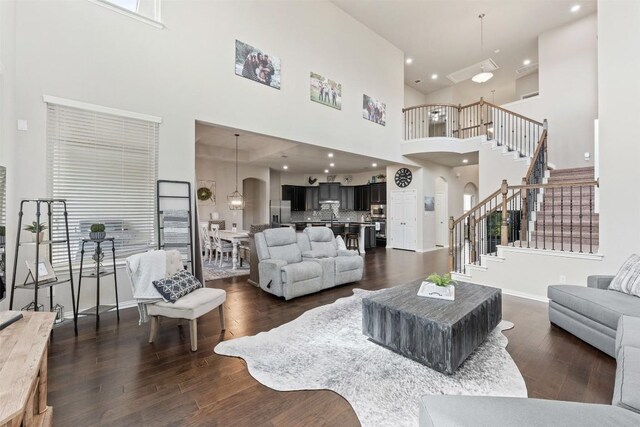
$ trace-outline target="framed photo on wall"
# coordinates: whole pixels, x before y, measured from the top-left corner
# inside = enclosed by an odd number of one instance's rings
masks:
[[[279,58],[241,41],[236,40],[235,51],[235,74],[274,88],[280,89],[280,79],[281,63]]]
[[[363,118],[378,124],[385,126],[386,124],[386,105],[378,100],[371,97],[367,95],[363,95]]]
[[[329,106],[339,110],[341,110],[342,96],[342,85],[332,80],[312,72],[310,74],[310,99],[315,102]]]

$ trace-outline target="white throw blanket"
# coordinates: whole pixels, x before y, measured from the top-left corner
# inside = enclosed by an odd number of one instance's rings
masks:
[[[163,279],[166,274],[166,254],[164,250],[155,250],[144,253],[133,255],[127,258],[126,262],[132,285],[133,295],[137,302],[140,315],[140,324],[148,322],[148,318],[146,304],[164,300],[153,284],[153,281]]]

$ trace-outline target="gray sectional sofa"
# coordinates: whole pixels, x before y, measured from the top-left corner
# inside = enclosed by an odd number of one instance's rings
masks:
[[[617,322],[613,350],[617,363],[617,367],[613,400],[611,405],[593,404],[537,399],[497,397],[453,396],[425,396],[421,398],[419,425],[423,427],[468,426],[507,426],[530,427],[565,426],[585,427],[590,426],[640,426],[640,318],[628,316],[620,316]]]
[[[331,229],[324,227],[307,228],[303,233],[296,233],[292,228],[267,229],[255,235],[255,242],[259,263],[260,287],[264,290],[277,296],[283,297],[287,300],[342,284],[360,280],[363,275],[363,259],[354,251],[337,250],[335,238]]]
[[[608,287],[614,276],[588,276],[587,287],[571,285],[553,285],[548,287],[549,309],[549,321],[615,358],[615,343],[618,320],[622,315],[640,317],[640,298],[620,292],[609,290]]]

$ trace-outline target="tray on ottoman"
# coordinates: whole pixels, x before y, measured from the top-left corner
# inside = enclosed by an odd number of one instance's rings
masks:
[[[440,300],[416,296],[422,279],[392,288],[373,296],[363,298],[363,333],[373,341],[440,372],[452,374],[500,322],[502,317],[502,300],[501,289],[461,282],[457,283],[455,301]]]

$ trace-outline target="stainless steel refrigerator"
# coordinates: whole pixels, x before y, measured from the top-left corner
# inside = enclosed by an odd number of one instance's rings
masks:
[[[291,201],[284,200],[270,200],[270,223],[272,228],[280,227],[284,223],[291,223]]]

